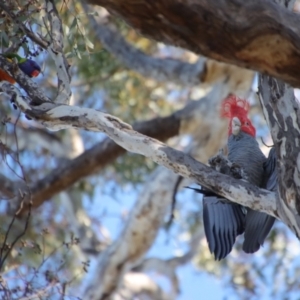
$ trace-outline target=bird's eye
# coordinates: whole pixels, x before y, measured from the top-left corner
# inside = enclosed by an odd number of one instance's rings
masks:
[[[248,126],[249,126],[249,122],[244,123]]]

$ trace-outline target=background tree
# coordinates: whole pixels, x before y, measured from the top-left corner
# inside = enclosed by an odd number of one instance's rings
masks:
[[[114,299],[157,299],[194,298],[206,292],[200,279],[194,278],[196,288],[185,288],[186,281],[179,278],[180,266],[193,264],[201,274],[210,273],[220,277],[226,296],[242,298],[262,296],[281,299],[285,296],[292,299],[299,289],[297,256],[299,249],[298,241],[286,225],[299,235],[299,163],[299,105],[292,88],[280,80],[299,88],[299,16],[287,9],[297,8],[295,1],[286,1],[288,8],[282,7],[280,1],[212,1],[125,1],[90,1],[97,6],[89,7],[86,2],[44,1],[9,1],[1,3],[1,53],[19,51],[23,56],[34,57],[43,67],[43,76],[33,82],[0,55],[0,65],[16,79],[19,85],[14,87],[1,81],[1,145],[2,165],[0,178],[2,246],[0,252],[2,277],[0,293],[3,299],[53,298]],[[228,193],[229,180],[224,175],[222,182],[216,182],[215,173],[193,160],[191,156],[204,163],[225,144],[227,122],[219,118],[219,104],[230,92],[251,100],[252,118],[266,144],[275,144],[279,159],[280,171],[279,196],[264,192],[246,183],[232,182],[232,194]],[[239,242],[230,256],[217,264],[208,251],[203,231],[201,212],[201,198],[186,190],[178,192],[174,224],[166,229],[173,195],[180,181],[173,171],[207,186],[212,186],[225,196],[276,216],[287,225],[278,221],[263,249],[254,256],[241,253]],[[272,136],[268,132],[256,93],[257,80],[260,86],[260,97]],[[170,146],[186,153],[176,152],[145,135],[165,142]],[[168,280],[170,289],[154,274],[159,274]],[[264,72],[276,78],[255,75],[254,71]],[[186,179],[179,187],[193,184]],[[166,166],[172,170],[157,166],[153,161]],[[126,153],[125,149],[145,155]],[[136,134],[127,123],[142,135]],[[249,195],[242,188],[247,187]]]

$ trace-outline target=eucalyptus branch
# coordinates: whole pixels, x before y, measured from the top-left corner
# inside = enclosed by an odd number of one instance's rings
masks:
[[[69,100],[72,94],[70,85],[71,79],[70,72],[70,67],[64,54],[64,35],[63,31],[61,18],[59,16],[53,0],[47,0],[46,3],[47,3],[46,8],[47,14],[50,24],[50,34],[51,42],[47,48],[48,51],[55,63],[56,67],[57,74],[58,80],[58,87],[57,96],[54,102],[59,103],[69,103]]]
[[[174,149],[152,138],[143,135],[133,130],[131,126],[118,118],[92,109],[65,105],[55,104],[50,102],[39,105],[31,106],[21,97],[15,97],[15,104],[28,116],[39,122],[51,130],[58,130],[70,128],[82,128],[86,130],[106,133],[113,140],[122,147],[131,152],[143,155],[179,174],[184,177],[189,178],[202,185],[213,190],[232,201],[236,202],[248,207],[265,212],[277,217],[275,194],[258,188],[246,182],[234,179],[228,176],[219,173],[195,160],[190,156]],[[9,89],[10,85],[6,84],[2,84],[2,90]]]

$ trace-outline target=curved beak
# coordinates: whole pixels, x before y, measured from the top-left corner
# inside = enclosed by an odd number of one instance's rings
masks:
[[[238,135],[241,129],[241,124],[240,120],[236,117],[233,117],[232,122],[232,134],[234,135]]]

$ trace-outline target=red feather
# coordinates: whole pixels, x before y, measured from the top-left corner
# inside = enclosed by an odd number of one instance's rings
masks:
[[[225,117],[231,119],[234,117],[243,117],[247,116],[250,108],[250,106],[247,100],[241,99],[234,95],[231,95],[225,99],[224,100],[221,107],[221,117]]]
[[[14,84],[16,82],[7,72],[2,69],[0,69],[0,81],[7,81],[11,83],[12,84]]]
[[[251,136],[255,137],[256,133],[256,129],[255,128],[252,124],[250,119],[248,117],[248,113],[250,108],[250,104],[247,100],[241,99],[234,95],[230,95],[225,99],[224,100],[221,106],[221,117],[229,118],[230,120],[228,130],[228,134],[231,135],[232,133],[232,124],[231,122],[232,118],[236,117],[240,120],[241,124],[241,131],[251,135]]]

